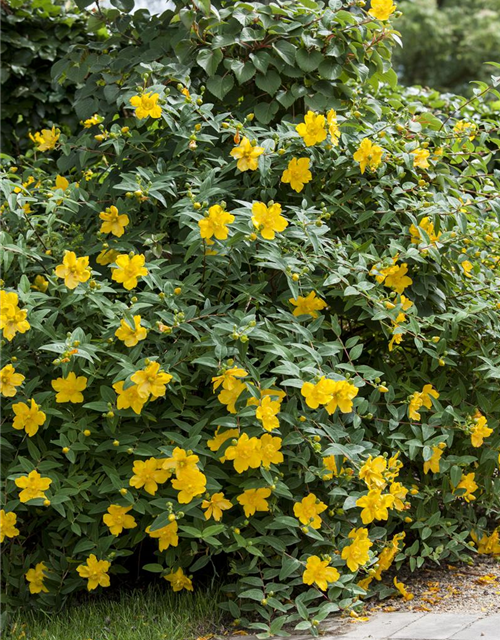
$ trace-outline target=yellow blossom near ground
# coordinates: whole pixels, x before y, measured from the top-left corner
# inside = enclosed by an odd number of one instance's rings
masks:
[[[55,399],[57,403],[71,403],[76,404],[84,402],[84,396],[82,392],[87,388],[88,379],[84,376],[78,376],[72,371],[65,377],[61,377],[51,382],[52,387],[57,393]]]
[[[440,473],[440,461],[444,451],[446,445],[444,443],[440,443],[440,444],[432,448],[432,456],[426,462],[425,460],[423,468],[424,470],[424,474],[426,474],[430,471],[433,473]]]
[[[150,526],[146,527],[146,532],[151,538],[158,539],[159,551],[166,551],[170,546],[177,547],[179,543],[178,530],[178,523],[175,521],[159,529],[152,531]]]
[[[319,515],[322,513],[328,508],[327,505],[317,498],[315,494],[310,493],[299,502],[295,503],[293,508],[294,514],[302,524],[310,526],[314,529],[320,529],[322,521]]]
[[[428,409],[432,409],[432,402],[431,397],[437,399],[439,398],[439,394],[432,384],[425,384],[421,392],[415,392],[410,398],[408,408],[408,415],[410,419],[418,421],[421,420],[421,415],[419,412],[420,408],[424,407]]]
[[[339,571],[333,567],[329,567],[329,560],[322,560],[317,556],[310,556],[306,562],[306,568],[303,574],[303,583],[309,585],[317,585],[320,590],[325,591],[327,590],[329,584],[337,581],[340,577]]]
[[[482,446],[485,438],[487,438],[493,433],[493,429],[488,427],[486,418],[484,416],[480,416],[475,422],[472,428],[471,435],[471,443],[473,447],[477,448]]]
[[[130,348],[136,346],[138,342],[144,340],[147,336],[147,329],[141,325],[141,316],[138,315],[133,316],[134,325],[132,328],[125,319],[120,320],[120,327],[116,330],[115,335],[119,340],[123,341],[126,346]]]
[[[259,467],[262,461],[261,452],[261,444],[259,439],[255,437],[249,437],[247,433],[242,433],[234,443],[226,449],[225,454],[226,459],[232,461],[235,469],[237,473],[242,473],[250,468],[254,469]]]
[[[350,544],[344,547],[341,554],[341,558],[346,561],[348,568],[353,572],[357,571],[359,567],[365,565],[369,560],[369,550],[373,545],[368,536],[368,530],[365,528],[361,528],[357,529],[352,529],[347,537],[351,540]]]
[[[172,375],[161,370],[159,362],[151,362],[143,369],[135,372],[131,377],[131,381],[137,385],[137,393],[146,400],[151,396],[157,398],[166,395],[166,385],[170,383],[173,378]]]
[[[0,371],[0,394],[5,397],[14,397],[17,392],[17,388],[22,384],[26,377],[20,373],[16,373],[15,368],[10,364],[3,367]]]
[[[174,573],[173,571],[164,577],[170,584],[174,592],[176,592],[184,590],[193,591],[193,587],[191,579],[187,576],[183,572],[182,568],[178,568]]]
[[[23,402],[15,403],[12,408],[15,415],[12,426],[17,430],[25,430],[26,434],[30,437],[34,436],[38,431],[40,426],[44,424],[46,420],[46,415],[40,408],[34,399],[30,399],[30,405]]]
[[[108,572],[111,565],[110,561],[98,560],[95,554],[90,554],[85,564],[79,565],[76,569],[81,578],[87,579],[87,587],[88,591],[94,590],[99,586],[106,587],[110,587],[110,578],[107,572]]]
[[[23,334],[30,329],[30,324],[27,319],[27,310],[18,308],[19,300],[17,293],[11,292],[7,292],[1,289],[0,294],[0,329],[2,330],[3,336],[7,341],[11,342],[18,332]]]
[[[468,503],[477,499],[474,493],[479,487],[475,481],[475,472],[467,473],[463,473],[460,481],[456,488],[457,490],[462,489],[466,492],[461,494],[459,498],[463,498]]]
[[[223,492],[219,492],[213,494],[210,498],[203,501],[201,507],[204,511],[205,520],[209,520],[212,516],[215,521],[220,521],[223,515],[223,511],[229,509],[233,506],[231,502],[225,498]]]
[[[128,515],[128,512],[132,510],[132,506],[127,507],[123,507],[119,505],[110,505],[107,510],[107,513],[103,515],[103,521],[109,529],[112,535],[120,535],[124,529],[136,528],[137,524],[134,517],[132,515]]]
[[[397,577],[394,577],[393,583],[394,585],[405,601],[409,601],[413,599],[415,595],[409,592],[408,592],[403,582],[397,581]]]
[[[281,408],[281,403],[272,399],[272,397],[268,395],[263,397],[256,409],[256,418],[261,421],[263,429],[270,431],[279,428],[280,425],[277,416]]]
[[[145,491],[151,495],[155,495],[158,489],[159,484],[162,484],[168,480],[170,476],[170,471],[163,468],[164,461],[153,458],[144,461],[138,460],[134,461],[133,466],[133,475],[129,481],[130,486],[139,489],[143,487]]]
[[[42,562],[39,562],[34,568],[30,568],[25,575],[26,579],[29,584],[29,590],[31,594],[37,594],[43,592],[48,594],[48,588],[44,584],[44,580],[47,576],[45,572],[47,569],[46,565]]]

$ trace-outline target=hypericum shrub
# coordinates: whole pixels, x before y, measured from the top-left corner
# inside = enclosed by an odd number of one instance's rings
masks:
[[[498,554],[500,366],[500,197],[495,155],[498,124],[483,101],[398,91],[390,64],[390,2],[372,3],[372,15],[348,2],[231,3],[211,8],[203,1],[151,19],[144,11],[128,16],[112,9],[106,16],[109,40],[72,53],[57,69],[79,65],[85,78],[74,106],[83,123],[78,135],[68,139],[56,126],[31,133],[32,151],[16,161],[4,159],[2,332],[3,336],[3,483],[2,539],[6,602],[57,606],[74,590],[100,590],[119,581],[130,556],[177,591],[193,589],[225,558],[228,564],[226,609],[235,620],[270,636],[288,624],[317,633],[319,623],[332,611],[355,609],[368,594],[389,595],[396,591],[384,572],[391,567],[457,560],[470,551]]]

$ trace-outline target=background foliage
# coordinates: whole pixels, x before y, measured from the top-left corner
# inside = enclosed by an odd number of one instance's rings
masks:
[[[395,49],[395,65],[404,84],[409,85],[419,84],[462,94],[471,93],[470,83],[477,80],[487,80],[492,70],[484,63],[500,60],[500,0],[403,0],[399,6],[404,15],[395,22],[395,26],[401,33],[404,47]]]
[[[252,623],[262,634],[280,633],[285,623],[317,633],[318,623],[332,611],[354,608],[367,593],[383,596],[395,591],[379,574],[392,563],[418,568],[425,563],[463,558],[475,537],[481,552],[497,552],[500,353],[498,120],[485,99],[489,86],[480,84],[472,101],[428,91],[399,89],[391,63],[392,27],[370,18],[364,9],[341,1],[215,4],[200,1],[151,18],[144,11],[128,15],[129,2],[89,18],[102,39],[74,44],[52,68],[52,76],[72,96],[77,121],[100,117],[60,135],[46,152],[33,142],[24,156],[4,158],[2,235],[4,288],[26,311],[30,329],[2,342],[3,365],[11,364],[26,378],[14,397],[5,398],[2,426],[4,510],[16,513],[19,534],[3,541],[4,599],[10,605],[60,606],[70,594],[88,586],[77,570],[92,554],[109,563],[112,585],[139,569],[162,578],[181,568],[196,587],[210,576],[225,575],[228,599],[224,607],[239,624]],[[130,485],[135,461],[171,458],[176,447],[195,454],[207,482],[206,491],[185,503],[170,479],[161,482],[154,495]],[[243,434],[260,440],[268,435],[256,413],[266,389],[280,390],[279,427],[270,433],[283,454],[240,473],[223,456]],[[375,456],[392,461],[393,473],[380,484],[402,483],[402,503],[372,522],[362,522],[359,502],[372,486],[366,472]],[[154,362],[173,377],[166,390],[138,411],[118,407],[116,386]],[[318,383],[322,376],[357,387],[352,411],[309,407],[302,392],[305,383]],[[295,129],[309,109],[325,114],[336,109],[339,134],[307,147]],[[102,258],[108,250],[144,255],[147,272],[130,291],[111,278],[115,264]],[[279,203],[289,226],[267,240],[251,221],[254,202]],[[14,404],[34,398],[47,419],[34,436],[13,428]],[[71,290],[57,274],[68,250],[89,258],[92,274]],[[232,214],[227,236],[209,244],[200,237],[200,224],[215,204]],[[51,382],[72,372],[88,379],[82,403],[58,403]],[[236,366],[246,372],[233,414],[211,380]],[[303,583],[306,562],[316,555],[340,573],[325,592]],[[35,469],[52,482],[45,496],[21,504],[16,480]],[[312,179],[297,192],[281,179],[293,158],[309,158]],[[144,92],[160,94],[161,118],[137,119],[129,99]],[[136,525],[114,536],[103,519],[111,505],[129,506]],[[252,170],[241,172],[230,153],[247,138],[263,150]],[[297,504],[311,493],[325,504],[318,529],[298,519]],[[353,532],[366,527],[371,546],[359,568],[346,565]],[[139,314],[148,336],[129,348],[115,335],[121,324]],[[130,219],[122,236],[102,232],[100,213],[113,206]],[[363,173],[354,156],[366,137],[383,149],[381,161]],[[250,489],[266,489],[266,509],[246,517],[237,498]],[[207,518],[203,501],[221,491],[232,504],[219,521]],[[25,574],[43,561],[47,592],[31,595]],[[151,533],[176,522],[179,543],[161,551]],[[294,316],[295,303],[313,292],[324,302],[315,314]],[[470,435],[482,414],[493,432],[480,447],[473,446]],[[395,265],[406,265],[411,282],[392,286],[382,277]],[[428,383],[439,393],[416,418],[412,408]],[[435,471],[423,472],[441,445],[442,457]],[[457,486],[471,474],[477,487],[467,494]],[[231,428],[231,435],[218,450],[214,437]],[[395,478],[395,455],[404,465]]]

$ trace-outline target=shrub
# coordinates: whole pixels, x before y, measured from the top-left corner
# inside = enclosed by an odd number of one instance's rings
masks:
[[[103,14],[110,38],[74,49],[55,69],[56,77],[78,66],[86,82],[76,87],[75,110],[85,124],[73,138],[52,128],[32,133],[33,149],[14,163],[4,159],[2,330],[4,361],[3,481],[4,590],[8,604],[60,605],[73,591],[105,589],[128,570],[130,555],[147,571],[167,580],[174,590],[191,590],[225,558],[228,563],[225,608],[234,619],[267,635],[280,633],[285,622],[317,634],[318,625],[331,611],[355,609],[367,594],[392,595],[383,574],[389,567],[465,559],[467,550],[498,554],[498,469],[500,256],[498,178],[495,172],[496,123],[483,99],[440,98],[438,94],[398,90],[390,63],[391,24],[340,2],[223,3],[211,7],[200,0],[198,10],[182,6],[157,18],[114,10]]]

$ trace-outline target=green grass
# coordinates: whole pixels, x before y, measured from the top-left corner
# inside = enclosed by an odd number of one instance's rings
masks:
[[[217,591],[196,591],[191,594],[187,593],[175,594],[170,591],[150,587],[144,590],[137,590],[114,597],[101,597],[78,604],[69,605],[64,611],[58,613],[24,612],[18,615],[6,637],[14,640],[189,640],[223,631],[223,612],[216,606],[220,598]]]

